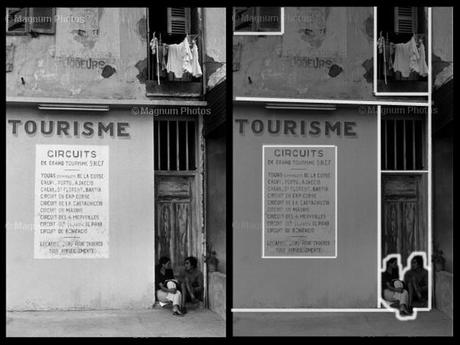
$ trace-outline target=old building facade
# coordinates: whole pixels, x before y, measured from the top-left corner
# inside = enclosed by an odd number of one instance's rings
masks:
[[[9,310],[140,308],[150,307],[154,302],[154,267],[160,256],[170,256],[175,272],[182,270],[184,257],[195,256],[205,276],[206,304],[214,306],[221,315],[225,314],[224,301],[215,301],[225,295],[225,239],[221,225],[208,226],[216,211],[206,212],[206,204],[225,201],[223,195],[208,195],[205,188],[213,188],[207,165],[207,140],[204,135],[205,123],[220,117],[219,127],[226,125],[222,107],[210,107],[225,94],[225,42],[220,39],[225,33],[225,8],[152,8],[7,8],[7,118],[7,306]],[[179,45],[186,37],[193,55],[194,71],[183,75],[156,60],[154,37],[160,47]],[[207,272],[207,248],[216,248],[221,272]],[[80,178],[87,181],[85,186],[72,190],[59,189],[59,185],[74,185]],[[213,158],[218,169],[225,169],[223,157]],[[96,204],[78,202],[79,195],[84,200],[97,200]],[[219,152],[219,143],[210,147]],[[75,219],[84,219],[79,223],[71,223]]]

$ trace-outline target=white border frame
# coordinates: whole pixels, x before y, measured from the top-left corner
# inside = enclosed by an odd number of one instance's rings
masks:
[[[312,99],[290,98],[259,97],[234,96],[234,102],[243,102],[266,103],[290,103],[313,104],[333,104],[350,105],[354,106],[359,105],[370,105],[407,106],[412,106],[429,107],[429,102],[411,102],[405,101],[399,102],[395,101],[373,100],[364,100],[322,99]]]
[[[337,201],[337,162],[337,145],[292,145],[287,144],[283,145],[262,145],[262,254],[261,258],[264,259],[336,259],[338,255],[338,220]],[[334,186],[334,192],[335,196],[334,205],[334,218],[335,241],[334,245],[335,249],[335,256],[265,256],[265,211],[265,167],[264,169],[265,161],[265,147],[308,147],[306,148],[315,147],[323,147],[334,148],[334,173],[335,177]]]
[[[284,25],[285,21],[284,16],[284,7],[280,7],[281,12],[280,13],[281,22],[280,23],[280,31],[266,31],[268,32],[262,31],[258,32],[248,31],[234,31],[233,29],[233,35],[238,36],[279,36],[284,35]],[[233,6],[232,9],[233,11]],[[234,17],[233,20],[234,22]]]
[[[428,81],[427,92],[379,92],[377,89],[377,42],[378,38],[377,25],[377,6],[374,6],[373,17],[374,15],[374,26],[373,49],[373,92],[375,96],[429,96],[430,92],[430,84],[432,68],[431,63],[431,46],[432,32],[431,25],[431,7],[427,7],[428,9],[428,48]]]

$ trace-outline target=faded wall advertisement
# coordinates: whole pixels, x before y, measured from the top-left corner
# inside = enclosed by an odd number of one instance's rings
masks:
[[[337,256],[336,245],[336,146],[288,145],[263,145],[263,258],[278,257],[333,258]]]
[[[109,200],[108,179],[109,149],[107,145],[36,145],[35,196],[35,219],[34,258],[109,258]]]

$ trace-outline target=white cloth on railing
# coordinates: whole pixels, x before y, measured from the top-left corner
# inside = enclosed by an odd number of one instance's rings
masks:
[[[168,56],[166,68],[168,72],[173,72],[176,78],[182,78],[184,71],[192,73],[192,66],[191,62],[192,58],[192,54],[189,43],[187,37],[179,44],[172,44],[168,46]]]
[[[193,77],[198,77],[202,76],[202,70],[199,61],[198,49],[197,45],[194,40],[192,46],[192,73]]]
[[[395,53],[393,67],[394,71],[399,71],[403,77],[409,77],[411,71],[413,71],[424,77],[427,76],[428,71],[428,67],[426,63],[425,52],[425,48],[422,42],[418,48],[414,36],[407,43],[394,44]]]
[[[395,54],[393,66],[394,71],[399,71],[403,77],[408,77],[411,71],[416,65],[415,64],[419,54],[417,49],[416,44],[414,37],[413,36],[409,42],[396,44],[394,46],[395,50]]]
[[[419,53],[419,59],[417,60],[418,70],[417,72],[423,77],[426,77],[428,74],[428,67],[426,61],[425,54],[426,56],[425,49],[423,42],[421,42],[420,45],[419,49],[418,47]]]

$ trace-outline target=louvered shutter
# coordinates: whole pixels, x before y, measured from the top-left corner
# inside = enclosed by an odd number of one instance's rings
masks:
[[[28,14],[27,8],[13,8],[9,7],[11,8],[7,8],[7,33],[14,33],[25,34],[28,30],[28,22],[24,21]]]
[[[398,33],[407,33],[405,34],[417,33],[417,14],[416,7],[404,6],[395,7],[395,32]]]
[[[190,8],[167,8],[167,30],[168,34],[190,34]]]

